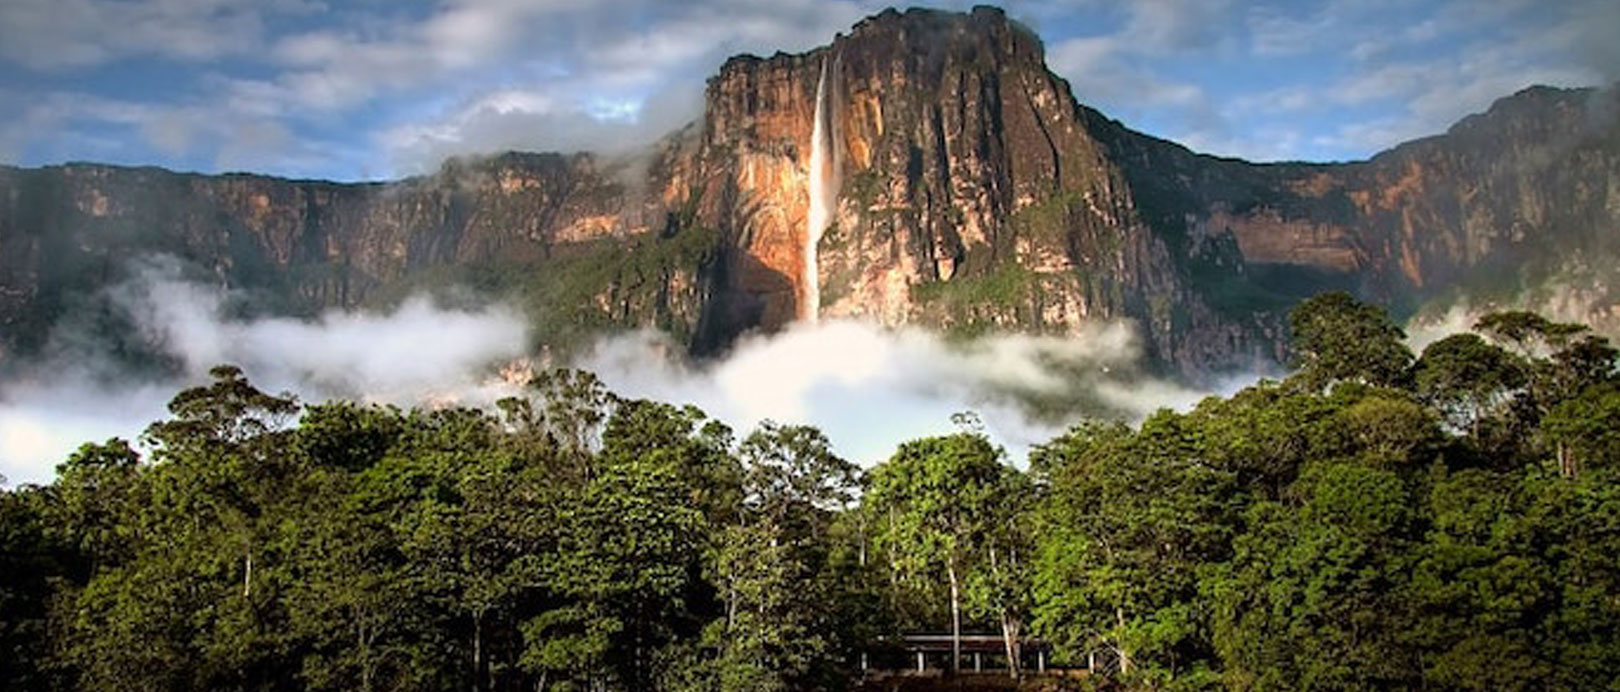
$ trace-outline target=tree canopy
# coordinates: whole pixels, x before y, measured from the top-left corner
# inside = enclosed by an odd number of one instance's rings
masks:
[[[1518,312],[1486,316],[1475,331],[1437,340],[1415,359],[1383,311],[1331,293],[1294,311],[1299,371],[1181,411],[1162,410],[1139,421],[1083,420],[1037,448],[1022,467],[975,429],[905,442],[888,459],[862,470],[813,427],[768,421],[740,436],[694,407],[617,397],[587,372],[540,373],[521,394],[492,408],[404,409],[342,401],[308,404],[258,390],[238,368],[216,367],[210,382],[182,391],[136,445],[121,439],[85,444],[61,463],[54,483],[0,491],[0,687],[7,689],[177,689],[772,690],[882,688],[859,667],[910,665],[882,658],[885,643],[906,632],[1000,632],[1003,661],[1019,662],[1032,635],[1059,666],[1095,667],[1090,678],[1045,678],[1034,685],[1127,689],[1614,689],[1620,656],[1620,397],[1615,348],[1588,329]]]

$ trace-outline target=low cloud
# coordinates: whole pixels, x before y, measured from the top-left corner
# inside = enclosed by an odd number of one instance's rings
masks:
[[[1609,291],[1606,284],[1584,285],[1561,279],[1555,280],[1500,302],[1474,302],[1470,301],[1436,302],[1425,307],[1406,324],[1407,344],[1417,355],[1434,342],[1451,335],[1472,331],[1479,319],[1490,313],[1511,310],[1529,310],[1554,321],[1586,325],[1596,334],[1620,342],[1620,304]]]
[[[233,320],[226,317],[228,296],[180,278],[177,265],[162,261],[144,266],[134,280],[119,287],[114,298],[136,322],[145,341],[178,358],[186,375],[196,378],[220,362],[239,365],[255,377],[261,387],[290,389],[310,394],[400,401],[420,397],[492,362],[522,356],[526,326],[514,311],[498,306],[472,311],[443,309],[424,297],[411,298],[389,313],[329,312],[312,321],[283,318]]]
[[[604,340],[579,363],[621,394],[695,405],[745,432],[764,419],[817,425],[826,432],[840,453],[866,465],[886,458],[902,440],[955,431],[950,419],[955,412],[974,411],[982,418],[987,435],[1007,448],[1014,462],[1022,464],[1030,446],[1049,440],[1082,416],[1137,419],[1162,407],[1187,408],[1208,394],[1136,372],[1139,351],[1134,333],[1125,323],[1098,324],[1073,337],[1052,337],[1006,334],[957,343],[920,328],[889,329],[863,322],[837,321],[796,325],[774,335],[744,338],[725,359],[697,366],[669,356],[681,350],[660,334],[645,332]]]
[[[1425,313],[1414,317],[1405,325],[1406,345],[1416,355],[1420,355],[1431,344],[1452,335],[1470,332],[1480,317],[1492,311],[1468,305],[1453,305],[1441,311]]]
[[[979,413],[985,431],[1021,465],[1030,446],[1044,442],[1084,416],[1137,419],[1161,407],[1188,408],[1208,394],[1139,372],[1140,347],[1128,323],[1099,322],[1068,338],[1006,334],[959,342],[916,328],[888,329],[867,323],[833,321],[815,325],[795,325],[777,334],[746,336],[724,357],[694,364],[668,337],[648,330],[604,338],[569,365],[596,372],[619,395],[696,405],[744,434],[764,419],[819,426],[841,454],[868,465],[883,459],[903,440],[956,431],[951,415],[965,410]],[[244,297],[185,280],[177,262],[145,261],[129,280],[111,291],[109,301],[134,327],[136,339],[172,363],[173,376],[136,376],[110,356],[111,346],[81,330],[59,329],[55,336],[59,357],[13,374],[0,388],[0,471],[11,484],[50,481],[55,466],[82,442],[137,436],[151,422],[165,417],[165,404],[181,388],[207,382],[206,370],[220,363],[238,364],[260,390],[291,392],[307,403],[339,398],[410,406],[487,405],[518,390],[501,373],[527,364],[528,324],[513,311],[499,305],[455,310],[419,297],[385,313],[329,312],[311,320],[233,317]]]
[[[589,152],[617,157],[635,153],[702,116],[703,93],[695,84],[669,88],[641,102],[585,104],[551,97],[546,92],[509,89],[482,95],[435,123],[397,126],[378,135],[382,150],[390,152],[395,170],[405,173],[422,173],[434,170],[447,158],[513,151]]]
[[[461,402],[484,405],[510,392],[496,376],[496,367],[523,356],[527,326],[514,312],[498,305],[470,311],[446,308],[417,297],[384,314],[329,312],[312,321],[283,318],[237,319],[230,316],[234,296],[181,278],[179,264],[168,260],[144,262],[131,280],[113,288],[108,298],[134,323],[139,340],[178,366],[172,377],[133,373],[115,362],[108,343],[71,326],[60,328],[54,338],[58,356],[17,373],[0,391],[0,472],[11,484],[49,481],[55,465],[80,444],[116,436],[134,438],[150,423],[166,416],[166,402],[182,388],[207,382],[207,369],[223,363],[239,365],[260,390],[295,393],[303,402],[342,398],[407,405]]]

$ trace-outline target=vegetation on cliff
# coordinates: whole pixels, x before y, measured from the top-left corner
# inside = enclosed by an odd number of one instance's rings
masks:
[[[881,12],[825,45],[797,54],[733,58],[708,83],[703,117],[629,162],[599,156],[515,153],[449,163],[432,175],[378,184],[339,184],[245,175],[206,176],[88,164],[0,170],[0,366],[49,351],[53,335],[89,314],[121,351],[140,352],[108,298],[130,274],[128,259],[155,252],[172,254],[200,279],[255,296],[259,310],[298,315],[386,304],[421,286],[470,285],[523,302],[550,347],[564,350],[585,333],[628,326],[665,328],[702,356],[717,353],[746,332],[779,330],[803,313],[807,166],[815,95],[826,65],[842,189],[816,260],[823,313],[974,333],[988,328],[1071,333],[1096,318],[1135,320],[1155,368],[1196,379],[1280,358],[1285,310],[1316,292],[1343,289],[1407,317],[1432,302],[1559,307],[1612,333],[1617,295],[1620,146],[1613,90],[1528,88],[1439,135],[1405,144],[1361,162],[1259,164],[1206,156],[1131,129],[1078,102],[1066,83],[1047,69],[1041,39],[995,8],[960,13],[919,9]],[[671,254],[667,233],[709,228],[711,237]]]
[[[615,397],[587,372],[549,371],[497,410],[403,410],[344,402],[305,405],[257,390],[233,367],[216,368],[213,383],[183,391],[145,435],[144,456],[121,439],[86,445],[60,466],[56,482],[0,493],[0,684],[10,689],[813,689],[850,685],[862,646],[897,631],[954,629],[1037,635],[1054,645],[1057,663],[1100,662],[1098,683],[1145,689],[1238,688],[1605,689],[1620,666],[1620,453],[1620,390],[1615,349],[1599,336],[1528,313],[1498,314],[1413,356],[1382,312],[1338,294],[1315,298],[1294,311],[1299,370],[1181,413],[1163,411],[1138,424],[1084,420],[1015,468],[962,417],[962,433],[904,443],[890,460],[861,474],[813,428],[768,423],[742,439],[695,408]]]

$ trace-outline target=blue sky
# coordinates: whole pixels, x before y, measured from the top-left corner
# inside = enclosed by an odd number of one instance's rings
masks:
[[[804,50],[824,43],[885,3],[805,0],[440,0],[5,0],[0,3],[0,162],[32,166],[80,159],[211,172],[238,170],[345,180],[389,178],[433,169],[447,155],[505,150],[616,150],[650,140],[699,115],[704,80],[728,54]],[[1620,77],[1620,2],[1609,0],[1310,1],[1063,0],[1006,3],[1007,11],[1043,35],[1051,69],[1070,80],[1078,99],[1137,129],[1213,153],[1262,160],[1338,160],[1363,158],[1406,139],[1440,132],[1459,118],[1529,84],[1599,85]],[[970,2],[935,5],[964,10]]]

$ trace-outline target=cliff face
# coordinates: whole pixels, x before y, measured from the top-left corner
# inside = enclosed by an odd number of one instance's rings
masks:
[[[476,162],[453,162],[433,176],[385,184],[353,185],[75,165],[34,170],[0,169],[0,324],[7,349],[37,348],[55,319],[85,310],[96,288],[117,281],[128,256],[146,251],[179,255],[212,281],[277,297],[289,311],[379,304],[415,288],[455,283],[517,296],[537,318],[537,340],[553,344],[606,328],[651,325],[674,333],[699,353],[717,351],[748,329],[775,329],[799,318],[850,317],[974,333],[993,329],[1073,334],[1089,318],[1136,320],[1151,359],[1183,374],[1205,374],[1281,357],[1281,317],[1295,301],[1323,289],[1346,288],[1402,311],[1457,290],[1494,297],[1557,280],[1597,307],[1614,306],[1620,235],[1620,125],[1610,96],[1579,90],[1530,89],[1436,136],[1351,164],[1256,164],[1197,155],[1173,143],[1135,133],[1076,103],[1065,82],[1046,70],[1040,40],[997,10],[980,8],[969,14],[887,10],[808,54],[733,58],[709,81],[706,118],[660,142],[638,168],[577,156],[511,154]],[[828,190],[824,205],[811,203],[812,176]],[[813,207],[828,220],[826,230],[810,228]]]
[[[778,324],[804,312],[807,286],[818,286],[821,316],[867,318],[891,325],[915,323],[972,333],[994,328],[1074,333],[1086,319],[1128,317],[1141,322],[1152,355],[1186,370],[1208,370],[1276,354],[1262,319],[1218,317],[1188,285],[1173,247],[1141,218],[1128,180],[1093,130],[1106,121],[1076,105],[1065,83],[1046,70],[1040,40],[997,10],[982,7],[967,15],[915,10],[869,17],[826,47],[801,55],[732,59],[709,84],[708,114],[698,152],[699,181],[665,198],[701,197],[700,221],[730,238],[723,291],[730,309],[716,313],[723,332]],[[811,136],[824,65],[831,112],[832,158],[841,184],[831,225],[817,243],[817,282],[805,276]]]
[[[1587,301],[1602,311],[1587,316],[1600,321],[1620,297],[1609,290],[1613,273],[1597,269],[1612,267],[1620,246],[1620,114],[1615,91],[1569,90],[1535,87],[1498,101],[1488,112],[1463,119],[1443,135],[1407,143],[1364,162],[1320,165],[1291,164],[1255,165],[1194,155],[1178,147],[1121,130],[1119,140],[1135,187],[1155,190],[1163,228],[1174,231],[1178,225],[1198,238],[1231,236],[1252,274],[1272,272],[1255,283],[1287,292],[1334,287],[1349,287],[1369,299],[1408,309],[1428,299],[1459,293],[1478,299],[1501,300],[1551,280],[1584,281],[1594,292]]]
[[[1620,112],[1615,92],[1563,91],[1537,87],[1499,101],[1488,112],[1462,120],[1443,136],[1406,144],[1345,172],[1341,194],[1351,205],[1359,242],[1368,249],[1368,267],[1377,266],[1365,288],[1370,295],[1395,297],[1404,292],[1426,296],[1457,282],[1488,291],[1490,280],[1522,289],[1543,278],[1610,280],[1590,270],[1615,268],[1620,244]],[[1517,274],[1505,283],[1500,273]]]
[[[453,279],[479,280],[541,266],[607,262],[608,257],[646,245],[654,256],[676,231],[660,203],[645,201],[616,176],[623,174],[588,156],[510,154],[479,162],[448,162],[437,175],[387,184],[348,184],[285,180],[248,175],[205,176],[80,164],[34,170],[0,169],[0,325],[11,348],[26,351],[39,346],[56,320],[71,313],[104,310],[95,292],[128,277],[130,258],[157,253],[175,255],[196,272],[194,278],[268,297],[274,309],[307,313],[326,308],[377,305],[412,287]],[[702,302],[703,251],[674,267],[629,267],[639,273],[599,267],[589,291],[569,297],[598,307],[607,320],[693,331]]]

